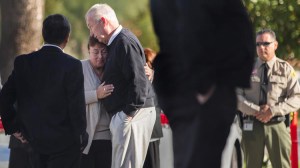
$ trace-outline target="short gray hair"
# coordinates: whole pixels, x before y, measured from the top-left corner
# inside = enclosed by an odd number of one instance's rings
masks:
[[[119,23],[117,16],[115,12],[109,5],[105,4],[95,4],[88,10],[85,16],[85,19],[89,18],[87,17],[91,17],[96,21],[97,21],[102,17],[104,17],[110,21],[114,23],[120,24]]]
[[[120,24],[119,23],[117,17],[114,10],[108,5],[106,4],[95,4],[88,10],[85,16],[86,20],[87,20],[88,17],[92,17],[95,21],[100,21],[98,20],[102,17],[104,17],[110,21],[114,23]]]
[[[270,34],[273,39],[276,40],[276,35],[274,31],[270,29],[266,28],[265,28],[261,30],[256,33],[256,37],[266,33]]]

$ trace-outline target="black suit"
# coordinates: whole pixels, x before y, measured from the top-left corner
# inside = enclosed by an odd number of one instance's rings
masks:
[[[0,110],[6,134],[11,134],[19,130],[29,142],[33,149],[37,154],[38,160],[42,162],[37,164],[43,164],[52,159],[63,155],[70,156],[69,153],[73,153],[73,157],[68,160],[79,160],[81,143],[80,136],[84,133],[86,128],[85,107],[83,79],[82,67],[80,61],[62,52],[58,47],[50,46],[44,46],[39,51],[24,55],[18,56],[15,60],[14,65],[14,69],[8,80],[4,85],[0,95]],[[67,163],[62,157],[61,160],[55,160],[51,163],[53,167],[57,162],[61,162],[61,166],[74,163]],[[14,110],[13,105],[17,101],[17,110]]]
[[[159,39],[160,51],[154,62],[155,75],[154,80],[154,85],[159,99],[159,103],[169,119],[173,132],[175,163],[175,168],[204,167],[220,167],[221,154],[225,144],[236,110],[236,102],[235,87],[249,87],[249,81],[255,55],[254,34],[247,12],[240,0],[151,0],[151,8],[154,27],[156,33]],[[206,94],[212,86],[216,86],[214,93],[205,104],[200,104],[196,98],[196,93]]]

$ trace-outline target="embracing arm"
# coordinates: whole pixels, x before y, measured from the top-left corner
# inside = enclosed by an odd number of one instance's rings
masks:
[[[100,84],[96,90],[85,91],[85,97],[86,105],[89,104],[98,102],[99,100],[104,98],[108,96],[113,92],[114,88],[112,84],[107,84],[106,86],[104,81],[101,85]]]

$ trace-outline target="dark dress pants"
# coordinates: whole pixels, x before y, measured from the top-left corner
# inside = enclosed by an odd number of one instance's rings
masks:
[[[81,151],[79,146],[74,144],[75,145],[72,145],[66,149],[60,152],[55,153],[51,154],[42,154],[36,151],[34,151],[32,156],[34,161],[34,165],[33,168],[80,168]]]
[[[93,140],[90,149],[89,153],[86,155],[87,154],[82,154],[81,164],[81,168],[111,168],[112,154],[112,144],[111,140]]]
[[[220,168],[221,157],[230,129],[230,127],[234,119],[236,112],[236,98],[235,91],[233,88],[222,86],[217,86],[215,92],[211,97],[204,105],[200,105],[196,99],[195,94],[187,95],[182,95],[165,98],[161,98],[162,105],[163,109],[170,121],[170,125],[173,131],[174,163],[175,168],[191,168],[195,167],[200,168]]]
[[[31,159],[30,154],[32,153],[25,148],[17,147],[19,148],[12,148],[10,149],[9,166],[8,168],[33,168],[33,161]]]
[[[155,140],[157,141],[150,142],[149,145],[146,157],[143,168],[160,168],[160,160],[159,156],[160,156],[159,152],[159,148],[160,140]]]
[[[33,164],[34,162],[32,158],[33,151],[31,147],[28,143],[24,144],[19,140],[12,135],[11,134],[9,143],[10,153],[9,160],[9,164],[8,168],[33,168]]]

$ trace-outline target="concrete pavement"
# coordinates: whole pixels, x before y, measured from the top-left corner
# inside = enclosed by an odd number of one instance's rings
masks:
[[[160,153],[161,159],[160,157],[161,163],[161,167],[164,168],[172,168],[174,167],[172,163],[173,163],[173,157],[172,152],[173,154],[172,143],[172,132],[170,128],[171,127],[165,126],[163,127],[163,131],[164,137],[161,139],[160,144]],[[5,136],[3,132],[1,133],[0,134],[0,168],[8,168],[9,154],[9,150],[8,146],[9,140],[9,136]]]
[[[9,140],[9,136],[5,136],[4,133],[0,133],[0,168],[8,168],[9,153],[8,144]]]
[[[160,145],[161,167],[166,168],[173,168],[172,161],[173,163],[173,158],[172,151],[173,153],[172,144],[172,132],[169,127],[164,127],[163,130],[164,137],[165,138],[161,139]],[[9,150],[8,148],[9,136],[5,136],[4,133],[0,133],[0,168],[8,168]],[[300,138],[300,127],[298,126],[297,134],[298,138],[298,160],[300,160],[300,150],[299,152],[300,146],[300,142],[299,144]]]

